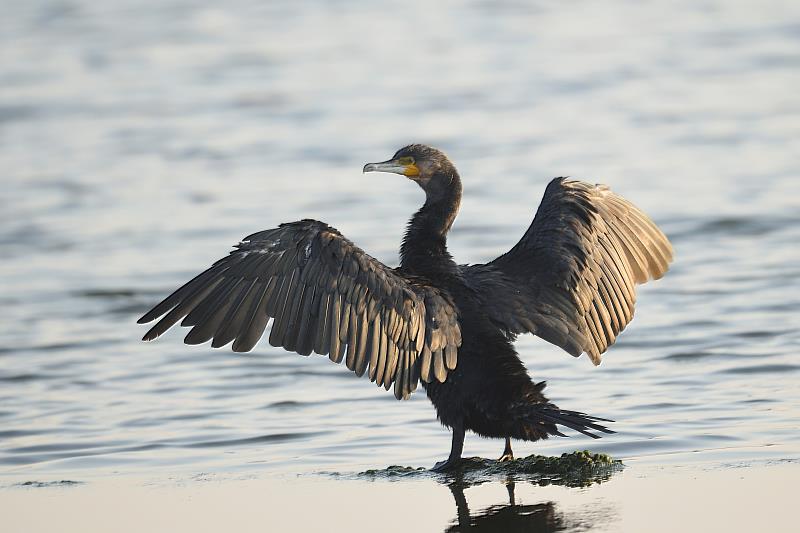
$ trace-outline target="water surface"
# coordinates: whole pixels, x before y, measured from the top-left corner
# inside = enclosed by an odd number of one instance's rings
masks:
[[[515,3],[335,2],[192,2],[5,1],[0,29],[0,284],[0,483],[100,482],[111,477],[190,480],[205,475],[276,477],[325,472],[354,472],[396,464],[428,467],[448,453],[450,438],[422,393],[404,403],[319,356],[304,358],[262,344],[249,355],[182,345],[179,330],[144,345],[135,319],[166,294],[221,256],[244,235],[306,216],[328,222],[376,257],[393,266],[405,221],[423,198],[416,186],[397,176],[360,174],[364,162],[385,159],[407,142],[426,142],[447,150],[462,174],[466,196],[448,244],[459,262],[483,262],[510,248],[528,226],[548,179],[561,175],[606,183],[651,214],[675,243],[676,261],[667,277],[640,290],[636,318],[597,369],[533,337],[520,338],[518,348],[534,379],[548,381],[550,397],[561,406],[616,420],[616,434],[595,443],[581,436],[515,445],[518,455],[590,449],[606,452],[651,475],[663,468],[723,468],[799,459],[800,247],[800,10],[796,2]],[[465,445],[468,456],[499,457],[503,443],[470,436]],[[505,488],[492,484],[503,506]]]

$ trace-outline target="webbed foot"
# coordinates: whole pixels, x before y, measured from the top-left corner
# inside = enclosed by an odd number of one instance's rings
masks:
[[[496,461],[501,462],[506,462],[513,461],[514,457],[511,445],[511,441],[509,437],[505,437],[505,446],[502,456]]]
[[[437,462],[431,469],[431,471],[436,472],[446,472],[451,470],[457,467],[461,462],[461,458],[453,459],[449,458],[446,460]]]

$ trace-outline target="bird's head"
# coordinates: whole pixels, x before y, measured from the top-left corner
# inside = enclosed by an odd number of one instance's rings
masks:
[[[401,174],[416,182],[426,193],[429,199],[437,197],[456,184],[460,185],[458,174],[454,166],[442,151],[422,144],[412,144],[398,150],[391,159],[377,163],[369,163],[364,166],[363,172],[387,172]]]

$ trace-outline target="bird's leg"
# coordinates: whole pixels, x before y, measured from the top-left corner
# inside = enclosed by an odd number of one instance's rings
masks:
[[[508,492],[509,498],[509,505],[513,507],[515,504],[515,483],[513,478],[509,477],[506,482],[506,487]]]
[[[505,447],[502,456],[497,461],[500,462],[513,461],[514,459],[513,452],[511,446],[511,442],[510,437],[506,437],[505,442]]]
[[[463,531],[465,531],[470,528],[470,513],[467,501],[465,497],[464,490],[463,479],[459,482],[450,483],[449,487],[457,505],[457,511],[459,526]]]
[[[452,442],[450,454],[446,461],[437,462],[432,469],[433,471],[440,472],[446,471],[460,464],[465,434],[464,424],[460,422],[452,427]]]

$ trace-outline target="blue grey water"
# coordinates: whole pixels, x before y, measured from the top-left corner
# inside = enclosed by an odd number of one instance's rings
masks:
[[[399,176],[360,173],[364,162],[384,160],[406,142],[425,142],[446,150],[461,171],[466,196],[448,244],[459,262],[485,262],[511,247],[531,221],[548,179],[561,175],[606,183],[649,213],[675,243],[675,263],[665,279],[641,287],[635,319],[597,368],[533,337],[520,338],[517,348],[535,380],[547,380],[550,397],[561,406],[617,420],[614,434],[596,442],[580,436],[517,445],[517,454],[554,453],[590,447],[635,464],[724,464],[800,458],[800,90],[800,5],[796,2],[574,2],[261,1],[61,0],[4,1],[0,28],[0,476],[8,480],[85,480],[113,474],[353,472],[395,464],[429,466],[446,455],[450,439],[423,393],[404,403],[316,354],[306,359],[262,343],[249,355],[183,344],[180,330],[145,344],[135,318],[250,233],[302,218],[324,219],[377,258],[393,266],[406,220],[424,198],[418,187]],[[466,455],[499,456],[503,442],[467,437]]]

